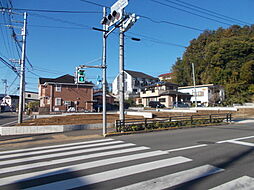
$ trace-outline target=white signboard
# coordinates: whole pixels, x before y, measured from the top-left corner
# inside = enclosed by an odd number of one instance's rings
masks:
[[[119,11],[120,13],[121,9],[125,8],[128,4],[128,0],[118,0],[117,2],[112,5],[111,10],[111,14],[114,10],[118,12]]]

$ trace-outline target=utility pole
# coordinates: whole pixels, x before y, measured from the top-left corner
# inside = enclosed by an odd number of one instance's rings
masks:
[[[195,70],[194,63],[192,63],[192,67],[193,81],[194,88],[195,100],[195,107],[197,107],[197,94],[196,87],[195,74]]]
[[[7,79],[2,79],[2,81],[4,85],[4,93],[5,97],[7,94],[7,90],[8,86],[7,83]]]
[[[102,79],[103,95],[102,99],[103,105],[103,135],[104,137],[107,133],[107,128],[106,105],[106,44],[107,46],[106,39],[107,39],[106,34],[107,28],[106,24],[103,24],[103,44],[102,61],[102,68],[103,66],[102,72],[103,70]],[[107,16],[106,7],[103,7],[103,18],[105,18]]]
[[[119,115],[119,119],[124,123],[125,118],[124,111],[124,85],[125,87],[124,81],[125,83],[124,76],[124,31],[123,27],[120,27],[119,42],[119,110],[120,114]]]
[[[25,11],[24,16],[24,21],[22,31],[21,33],[22,37],[22,53],[20,63],[20,88],[19,105],[18,122],[18,123],[22,123],[23,121],[24,102],[25,82],[25,67],[26,49],[26,44],[27,26],[27,14]]]

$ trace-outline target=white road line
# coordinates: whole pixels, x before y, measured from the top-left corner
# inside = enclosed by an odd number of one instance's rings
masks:
[[[10,124],[17,123],[17,121],[11,121],[13,122],[6,123],[1,125],[0,127],[9,125]]]
[[[4,185],[12,183],[15,181],[21,181],[29,179],[35,179],[43,177],[47,177],[53,175],[59,174],[63,174],[68,172],[72,172],[80,170],[83,170],[91,168],[103,166],[111,164],[119,163],[127,161],[135,160],[139,159],[152,157],[167,154],[167,152],[163,151],[151,151],[153,152],[149,152],[143,153],[130,155],[106,159],[83,163],[75,165],[61,167],[52,169],[44,170],[36,172],[28,173],[6,177],[5,178],[1,177],[0,181],[0,185]],[[181,162],[183,159],[179,158]],[[185,162],[187,160],[185,159],[184,159]],[[175,161],[174,164],[177,160],[173,160]]]
[[[184,150],[196,148],[207,146],[207,144],[202,144],[200,145],[191,146],[180,148],[175,149],[165,150],[168,152],[172,152]]]
[[[254,188],[254,178],[248,177],[249,176],[244,176],[242,177],[241,177],[237,179],[233,180],[229,182],[213,188],[209,190],[253,190]]]
[[[11,164],[23,162],[30,161],[34,161],[42,159],[51,158],[62,156],[67,156],[71,154],[76,154],[87,153],[97,151],[109,150],[118,148],[122,148],[131,146],[135,146],[135,144],[131,143],[127,143],[125,144],[115,145],[103,147],[93,148],[81,150],[69,151],[62,152],[60,153],[48,154],[37,156],[23,158],[12,160],[8,160],[2,161],[0,162],[0,166],[6,165],[7,164]]]
[[[145,190],[150,189],[155,190],[159,190],[172,187],[186,182],[217,173],[222,171],[224,170],[210,165],[205,165],[203,166],[202,166],[183,171],[171,174],[157,178],[150,180],[145,181],[127,186],[120,188],[116,189],[119,190]]]
[[[95,143],[106,142],[114,140],[115,139],[108,138],[110,139],[105,139],[97,140],[82,142],[73,143],[57,145],[49,146],[38,147],[32,148],[21,149],[8,151],[2,151],[1,150],[0,155],[5,154],[9,154],[22,152],[31,151],[46,149],[55,148],[59,148],[69,146],[82,145]]]
[[[53,149],[39,151],[41,150],[39,150],[31,152],[26,152],[14,154],[8,155],[4,155],[0,156],[0,159],[5,159],[18,157],[23,156],[30,156],[38,154],[45,154],[52,153],[60,151],[67,151],[76,150],[84,148],[89,148],[99,146],[111,145],[116,144],[123,143],[123,141],[112,141],[108,142],[100,143],[84,145],[80,145],[72,147],[68,147]]]
[[[245,142],[233,140],[230,140],[226,142],[242,145],[247,146],[254,147],[254,143]]]
[[[247,137],[243,137],[232,139],[226,140],[215,142],[218,143],[225,143],[232,140],[236,141],[240,140],[244,140],[247,139],[254,138],[254,136],[245,136]]]
[[[37,190],[41,190],[46,189],[44,190],[53,189],[69,189],[101,182],[118,178],[135,174],[152,170],[166,167],[186,162],[190,161],[192,160],[184,157],[175,157],[173,158],[165,159],[157,161],[150,162],[142,164],[135,165],[127,167],[116,169],[103,172],[85,176],[74,178],[72,179],[55,182],[44,185],[33,187],[30,189]]]
[[[69,158],[64,158],[55,160],[38,162],[39,163],[24,164],[17,166],[10,167],[6,168],[2,168],[0,169],[0,173],[2,174],[10,172],[21,171],[26,169],[30,169],[38,167],[48,166],[58,164],[70,162],[74,161],[83,160],[91,158],[96,158],[104,156],[114,155],[117,154],[133,152],[138,151],[146,150],[150,149],[150,148],[142,146],[140,147],[130,148],[118,150],[103,152],[85,155],[79,156],[73,156]]]

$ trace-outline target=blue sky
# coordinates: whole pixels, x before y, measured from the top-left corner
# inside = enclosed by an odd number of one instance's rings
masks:
[[[226,28],[233,24],[244,25],[244,23],[254,24],[254,0],[187,0],[129,0],[129,4],[126,8],[126,12],[131,13],[135,13],[142,16],[130,30],[126,32],[125,49],[125,69],[131,70],[140,71],[156,77],[161,74],[169,72],[177,57],[181,57],[185,50],[184,46],[188,46],[190,41],[198,36],[205,29],[214,30],[220,27]],[[102,11],[101,7],[78,0],[28,0],[24,1],[16,0],[0,0],[1,4],[5,7],[7,2],[12,2],[13,8],[49,10],[86,11],[93,11],[96,13],[84,14],[56,13],[28,11],[27,56],[34,68],[31,68],[27,62],[26,83],[26,90],[37,91],[38,81],[38,77],[43,77],[54,78],[66,74],[74,74],[76,66],[84,64],[95,65],[101,65],[102,43],[102,33],[91,29],[93,27],[101,28]],[[8,20],[8,14],[0,14],[0,56],[6,60],[11,59],[18,59],[18,54],[9,29],[5,25]],[[118,29],[108,37],[107,61],[108,67],[107,73],[108,81],[111,82],[118,73],[118,52],[119,38]],[[18,93],[17,88],[19,84],[19,78],[16,78],[16,74],[6,66],[0,62],[0,93],[4,93],[4,88],[2,79],[8,79],[8,94]],[[243,21],[239,23],[233,21],[217,18],[223,16],[216,14],[217,17],[187,9],[188,4],[182,2],[185,2],[233,18]],[[97,76],[101,74],[101,70],[95,69],[87,69],[87,79],[90,81],[96,81]],[[117,0],[89,0],[96,3],[105,5],[109,7],[114,4]],[[13,15],[13,20],[22,20],[22,16],[18,15]],[[145,17],[158,21],[165,21],[168,23],[155,23]],[[131,37],[136,37],[142,40],[138,42],[130,40]],[[15,28],[16,34],[20,33],[20,28]],[[169,22],[185,26],[181,27],[173,24],[169,24]],[[16,26],[20,24],[12,23]],[[208,16],[210,19],[203,18]],[[196,15],[202,15],[202,18]],[[196,29],[185,28],[191,27]]]

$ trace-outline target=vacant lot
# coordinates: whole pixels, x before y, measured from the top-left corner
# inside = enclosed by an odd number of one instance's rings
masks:
[[[55,125],[82,124],[91,124],[102,123],[102,114],[81,114],[79,115],[60,116],[59,116],[48,118],[44,118],[29,120],[24,121],[21,125],[23,126],[32,125]],[[107,117],[107,123],[114,123],[115,121],[115,120],[119,119],[119,115],[117,114],[108,114]],[[133,116],[126,116],[126,118],[141,118],[143,117]]]
[[[30,125],[52,125],[83,124],[89,124],[102,123],[102,114],[82,114],[78,115],[60,116],[59,116],[48,118],[35,119],[31,120],[24,121],[21,125],[25,126]],[[242,118],[254,118],[254,108],[250,108],[246,109],[240,109],[236,112],[220,111],[199,111],[196,113],[176,113],[156,112],[152,112],[155,118],[162,117],[178,116],[195,115],[217,114],[224,113],[232,113],[233,117]],[[108,114],[107,117],[107,122],[109,123],[113,123],[120,118],[118,114]],[[142,118],[144,117],[134,116],[127,116],[126,114],[126,119],[133,119]]]

